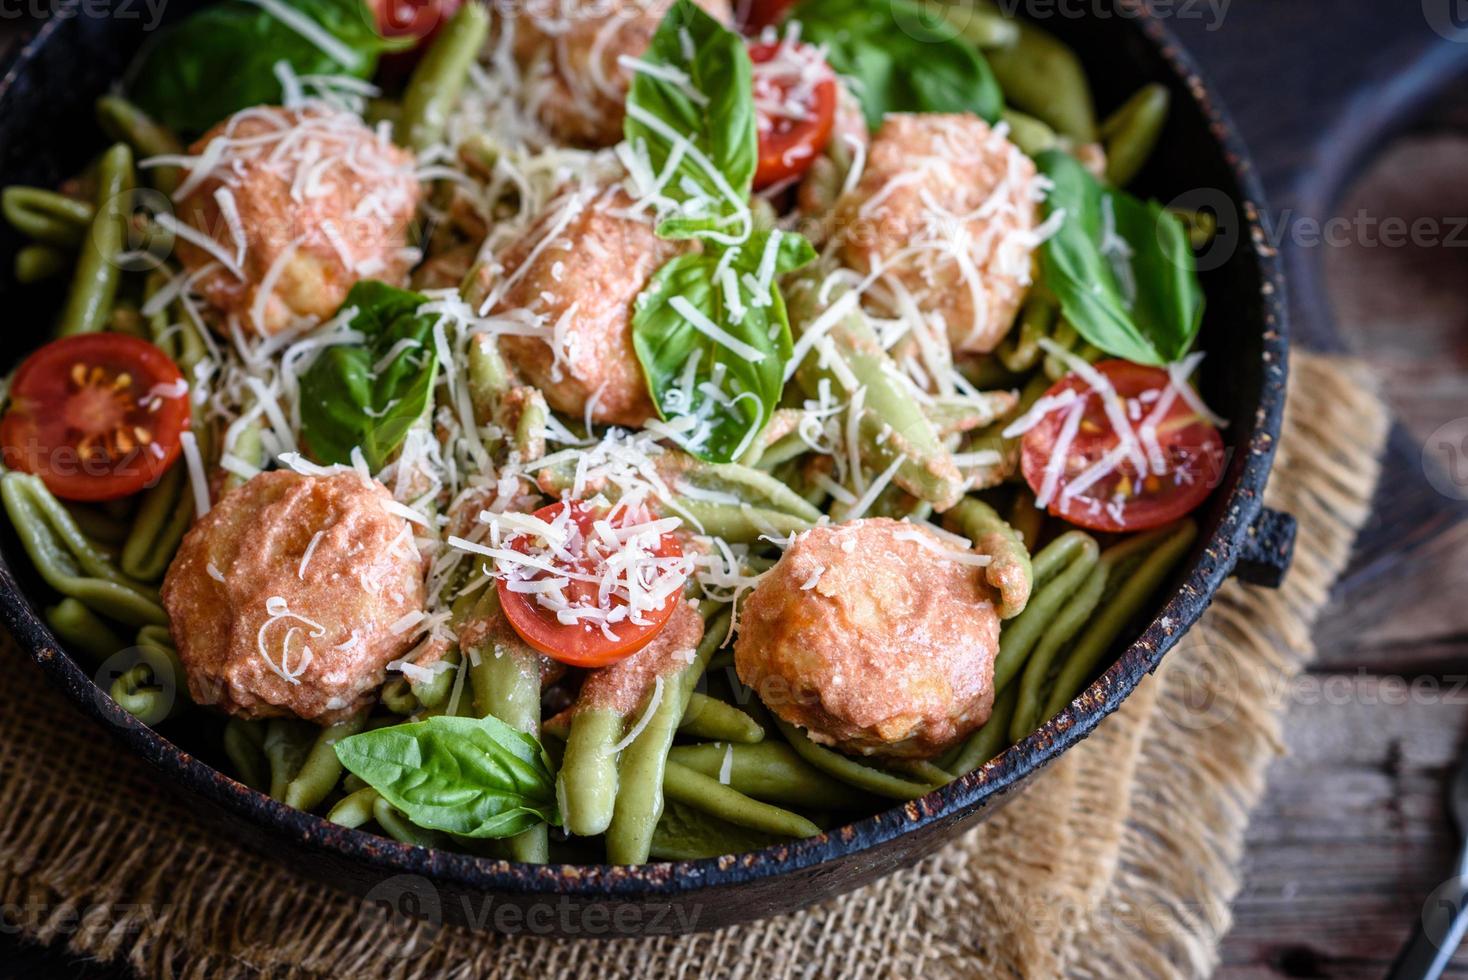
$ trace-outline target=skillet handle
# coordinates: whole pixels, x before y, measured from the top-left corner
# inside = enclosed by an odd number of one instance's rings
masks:
[[[1279,588],[1291,563],[1298,524],[1292,515],[1263,507],[1254,521],[1237,558],[1233,574],[1246,583],[1271,588]]]
[[[1412,937],[1402,949],[1387,976],[1387,980],[1436,980],[1443,975],[1468,930],[1468,889],[1464,888],[1468,879],[1459,878],[1434,892],[1415,927]]]

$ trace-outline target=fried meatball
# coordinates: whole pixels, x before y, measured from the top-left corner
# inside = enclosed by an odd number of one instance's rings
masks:
[[[489,297],[494,312],[529,314],[538,327],[534,335],[505,334],[499,338],[500,349],[517,373],[543,391],[550,407],[580,419],[594,397],[593,422],[637,427],[656,414],[632,341],[632,305],[657,269],[688,246],[658,238],[649,218],[621,214],[634,202],[621,188],[572,190],[558,197],[521,237],[509,245],[494,264],[482,267],[472,294]]]
[[[165,577],[162,596],[193,699],[245,718],[294,716],[328,724],[370,702],[371,692],[383,682],[386,664],[408,651],[413,631],[393,627],[425,605],[422,566],[407,522],[387,508],[392,499],[384,487],[354,474],[306,476],[288,470],[260,474],[226,495],[188,532]]]
[[[779,716],[806,729],[814,741],[862,754],[899,758],[928,758],[957,743],[989,718],[993,701],[993,670],[1000,626],[983,568],[948,557],[956,549],[926,528],[878,517],[802,533],[744,602],[734,656],[739,677]]]
[[[353,284],[364,278],[401,282],[411,263],[406,234],[421,194],[413,156],[366,127],[356,115],[322,108],[296,109],[262,106],[240,111],[202,137],[189,151],[198,161],[181,186],[177,218],[213,243],[206,249],[188,232],[178,236],[177,253],[188,272],[201,274],[196,286],[212,307],[248,333],[270,336],[303,319],[323,319],[337,311]]]
[[[979,118],[969,115],[889,114],[873,140],[864,171],[856,187],[838,201],[835,220],[842,261],[863,274],[884,269],[877,286],[892,294],[894,312],[901,312],[899,292],[905,290],[923,313],[940,318],[954,352],[991,352],[1010,329],[1031,279],[1031,255],[1036,245],[1037,204],[1041,191],[1033,161]]]
[[[528,79],[529,100],[549,133],[562,141],[590,147],[611,146],[622,139],[625,104],[632,73],[619,59],[644,55],[673,0],[632,0],[625,2],[594,0],[496,0],[514,20],[514,53]],[[695,0],[705,11],[727,25],[733,20],[729,0]]]

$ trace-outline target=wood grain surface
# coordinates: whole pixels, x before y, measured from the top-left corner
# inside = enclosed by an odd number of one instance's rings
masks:
[[[1352,566],[1317,630],[1318,661],[1289,695],[1288,755],[1273,765],[1267,797],[1250,827],[1246,889],[1235,906],[1236,923],[1223,948],[1226,977],[1381,977],[1429,894],[1446,876],[1458,841],[1445,812],[1443,786],[1468,732],[1468,523],[1447,513],[1401,520],[1394,512],[1396,498],[1421,492],[1422,463],[1396,455],[1386,471],[1373,519],[1364,531]],[[1468,414],[1468,240],[1460,247],[1383,247],[1354,240],[1325,256],[1326,276],[1343,342],[1373,364],[1409,442],[1418,446],[1443,423]],[[1468,190],[1459,177],[1468,166],[1468,134],[1431,131],[1408,136],[1383,155],[1340,207],[1339,213],[1439,220],[1468,215]],[[1454,975],[1468,976],[1468,954],[1459,953]]]

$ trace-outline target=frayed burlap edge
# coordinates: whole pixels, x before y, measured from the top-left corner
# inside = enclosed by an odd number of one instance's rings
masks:
[[[800,976],[1202,976],[1212,971],[1236,892],[1245,827],[1269,760],[1279,748],[1284,688],[1310,653],[1309,633],[1368,510],[1388,420],[1363,368],[1354,362],[1304,355],[1294,363],[1287,424],[1267,502],[1301,519],[1294,569],[1278,593],[1229,583],[1201,622],[1117,713],[995,817],[920,865],[802,914],[702,935],[595,943],[516,938],[427,924],[363,923],[358,901],[212,834],[185,802],[160,790],[146,766],[97,736],[15,651],[0,700],[0,897],[6,926],[98,959],[127,959],[143,976],[192,978],[267,975],[344,978],[561,975],[785,978]]]

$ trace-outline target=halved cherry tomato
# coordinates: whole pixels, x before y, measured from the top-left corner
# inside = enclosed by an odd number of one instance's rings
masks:
[[[1023,435],[1021,470],[1038,499],[1045,499],[1048,512],[1082,527],[1107,532],[1143,530],[1161,526],[1191,511],[1206,499],[1221,477],[1226,459],[1219,431],[1182,398],[1165,370],[1113,359],[1094,365],[1120,398],[1109,413],[1102,394],[1074,372],[1059,380],[1044,395],[1057,405]],[[1137,438],[1125,449],[1112,417],[1117,411]],[[1073,433],[1062,460],[1053,460],[1067,430]],[[1061,404],[1066,392],[1074,392],[1080,399]]]
[[[10,406],[0,424],[5,466],[40,476],[53,493],[67,500],[98,501],[127,496],[153,484],[174,463],[181,449],[181,434],[189,425],[190,409],[183,374],[163,351],[142,339],[118,333],[89,333],[54,340],[31,354],[16,371],[10,392]]]
[[[753,77],[758,136],[758,164],[753,187],[760,189],[802,174],[825,148],[833,130],[837,101],[836,77],[815,47],[795,41],[786,40],[775,43],[752,43],[748,51],[754,66]]]
[[[655,519],[645,508],[595,507],[581,501],[554,503],[535,512],[535,517],[558,526],[563,513],[570,511],[563,523],[570,537],[563,550],[573,556],[569,559],[545,547],[533,548],[529,535],[518,535],[507,540],[506,547],[554,564],[556,571],[536,571],[529,575],[518,574],[519,565],[497,579],[498,595],[508,622],[528,644],[553,659],[572,666],[599,667],[618,662],[646,646],[661,631],[682,598],[682,581],[687,577],[682,571],[664,573],[678,575],[678,583],[661,606],[642,613],[640,624],[627,619],[608,625],[609,636],[597,621],[585,619],[566,624],[534,594],[515,590],[512,583],[536,582],[568,575],[582,575],[584,579],[571,578],[562,593],[567,605],[609,609],[629,606],[626,597],[614,591],[603,600],[598,593],[610,557],[620,557],[619,549],[606,544],[593,526],[602,519],[619,529]],[[662,533],[646,552],[660,559],[682,559],[682,549],[672,534]]]
[[[462,0],[369,0],[378,32],[386,38],[413,38],[415,43],[407,50],[385,53],[380,60],[381,70],[390,77],[405,75],[443,25],[450,19],[462,4]]]
[[[796,0],[738,0],[735,5],[739,26],[746,34],[754,34],[766,27],[778,24],[785,14],[794,4]]]

